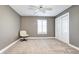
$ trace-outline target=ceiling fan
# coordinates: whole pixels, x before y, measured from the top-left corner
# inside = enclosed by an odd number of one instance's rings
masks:
[[[52,6],[50,5],[31,5],[30,4],[29,9],[34,9],[34,11],[35,9],[34,14],[37,14],[39,12],[46,13],[46,11],[51,11],[52,10]]]

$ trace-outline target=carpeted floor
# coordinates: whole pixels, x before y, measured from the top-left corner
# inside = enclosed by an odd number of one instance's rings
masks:
[[[6,54],[78,54],[79,52],[79,51],[75,50],[75,49],[70,47],[66,44],[59,41],[55,39],[34,39],[32,40],[31,38],[30,40],[24,41],[23,42],[19,41],[7,50],[3,53]]]

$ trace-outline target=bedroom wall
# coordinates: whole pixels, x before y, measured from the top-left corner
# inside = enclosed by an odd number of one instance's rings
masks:
[[[0,5],[0,50],[8,45],[14,41],[18,38],[18,34],[20,29],[20,16],[8,6],[6,5],[7,6],[3,5]]]
[[[47,21],[47,34],[43,35],[45,34],[39,35],[37,33],[37,20],[39,19],[43,19],[45,17],[41,17],[31,16],[23,16],[25,17],[21,17],[21,30],[26,30],[30,36],[35,37],[54,37],[55,36],[54,31],[55,33],[55,22],[53,17],[46,17]]]
[[[63,12],[57,16],[57,17],[62,15],[68,12],[69,12],[69,38],[70,44],[74,45],[78,47],[79,47],[79,5],[75,5],[71,7]]]

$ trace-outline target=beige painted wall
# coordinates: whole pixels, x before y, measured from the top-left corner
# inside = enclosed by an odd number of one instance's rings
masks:
[[[55,23],[54,25],[55,22],[53,17],[46,17],[47,21],[47,33],[49,34],[43,35],[38,35],[37,32],[37,20],[40,19],[44,19],[44,17],[37,17],[33,16],[35,17],[31,16],[25,16],[21,18],[21,30],[26,30],[30,36],[35,37],[54,37],[55,35],[54,36],[55,28]]]
[[[1,49],[8,45],[14,41],[18,38],[18,34],[20,27],[20,16],[15,12],[8,6],[3,5],[5,6],[0,5],[0,49]]]

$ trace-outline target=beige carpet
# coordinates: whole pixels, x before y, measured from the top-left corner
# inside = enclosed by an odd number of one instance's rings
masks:
[[[75,49],[70,47],[66,44],[59,41],[55,39],[34,39],[36,40],[32,39],[34,40],[31,39],[30,40],[22,42],[19,41],[11,47],[6,51],[5,50],[4,54],[70,54],[79,53],[79,51],[75,50]]]

